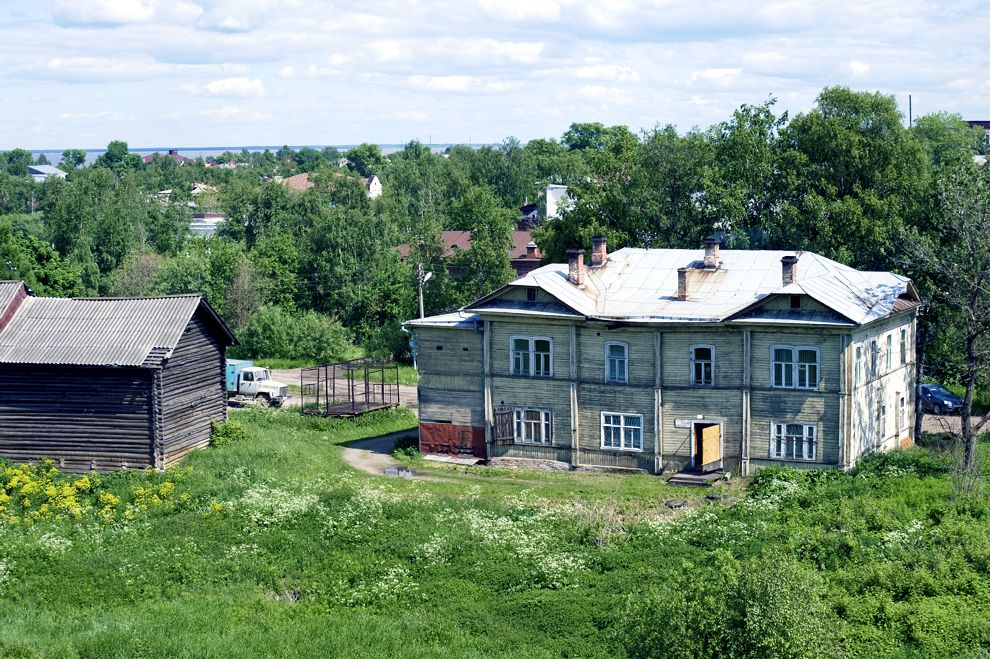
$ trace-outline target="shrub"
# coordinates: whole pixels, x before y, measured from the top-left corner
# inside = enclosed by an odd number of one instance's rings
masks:
[[[418,437],[414,435],[408,435],[399,438],[396,442],[393,451],[393,455],[408,459],[415,459],[419,457],[418,442]]]
[[[889,477],[902,475],[935,476],[947,473],[951,470],[950,456],[921,448],[912,448],[896,450],[868,455],[858,464],[854,471],[854,475],[868,477],[872,476]]]
[[[251,358],[304,359],[314,362],[326,363],[341,361],[349,357],[353,350],[348,332],[336,319],[313,311],[288,311],[280,307],[270,306],[261,309],[251,318],[242,338],[239,350],[234,351],[242,356]]]
[[[211,446],[220,447],[240,442],[248,438],[248,433],[244,426],[233,420],[229,420],[224,423],[219,423],[215,420],[211,420],[211,438],[210,442]]]

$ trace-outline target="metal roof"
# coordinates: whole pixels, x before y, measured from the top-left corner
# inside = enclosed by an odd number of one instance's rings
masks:
[[[0,281],[0,315],[2,315],[7,306],[12,302],[18,291],[22,287],[22,282],[18,281]]]
[[[234,343],[234,337],[200,294],[145,298],[77,299],[29,297],[22,303],[10,322],[0,333],[0,363],[155,367],[171,355],[194,314],[202,306]]]
[[[721,250],[719,269],[703,269],[704,250],[624,248],[610,254],[606,265],[596,268],[585,267],[585,286],[579,287],[568,281],[568,264],[551,264],[537,269],[511,283],[509,287],[539,287],[585,317],[607,320],[634,322],[722,322],[731,320],[772,295],[807,295],[854,324],[864,324],[889,315],[902,295],[915,295],[908,278],[890,272],[862,272],[810,252],[755,250]],[[501,290],[470,305],[471,310],[498,309],[507,311],[514,305],[498,300]],[[785,256],[798,257],[795,283],[783,286],[780,259]],[[688,267],[688,299],[677,298],[678,268]]]
[[[419,327],[438,327],[468,329],[475,329],[480,321],[480,315],[475,313],[470,313],[461,311],[451,313],[433,316],[420,319],[414,319],[403,323],[404,326]]]

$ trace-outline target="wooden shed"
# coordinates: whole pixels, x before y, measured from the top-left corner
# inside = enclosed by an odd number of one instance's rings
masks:
[[[141,298],[108,298],[74,299],[36,297],[20,282],[0,282],[0,456],[19,462],[51,457],[67,470],[78,471],[171,466],[193,450],[209,444],[210,421],[226,419],[225,350],[237,340],[202,295],[184,295]]]

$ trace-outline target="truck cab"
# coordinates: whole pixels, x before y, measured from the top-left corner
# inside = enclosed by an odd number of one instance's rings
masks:
[[[288,386],[271,378],[270,371],[266,368],[254,366],[249,360],[228,360],[227,369],[227,384],[228,396],[254,400],[260,404],[267,405],[279,406],[289,397]]]

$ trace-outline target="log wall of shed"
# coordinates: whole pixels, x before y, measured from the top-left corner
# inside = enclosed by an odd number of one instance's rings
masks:
[[[151,437],[152,371],[125,368],[109,369],[22,365],[1,365],[0,370],[0,455],[18,463],[46,458],[54,459],[67,470],[81,472],[95,468],[102,471],[124,467],[145,467],[153,463]]]
[[[163,435],[160,442],[161,450],[157,466],[166,467],[173,465],[190,452],[208,445],[210,437],[210,420],[224,421],[226,417],[227,397],[224,378],[225,364],[225,348],[204,321],[200,314],[195,314],[161,373],[161,427]]]

